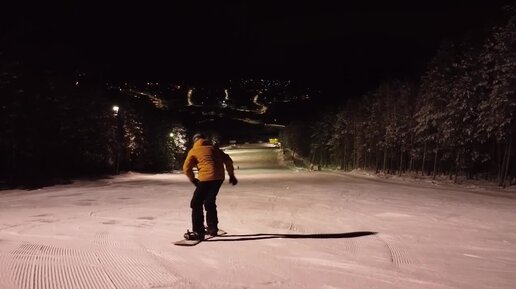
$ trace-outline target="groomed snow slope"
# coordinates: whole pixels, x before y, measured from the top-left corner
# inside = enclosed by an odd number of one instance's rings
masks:
[[[86,288],[305,288],[309,289],[320,288],[516,288],[516,200],[509,194],[468,191],[464,189],[382,180],[328,172],[300,172],[278,167],[275,149],[241,149],[228,151],[240,169],[236,171],[240,183],[234,187],[224,183],[218,198],[220,227],[229,232],[228,236],[215,238],[193,247],[180,247],[172,245],[190,226],[190,200],[193,187],[182,174],[149,175],[130,173],[111,179],[78,182],[31,191],[13,190],[0,192],[0,288],[46,289],[55,288],[75,289]]]

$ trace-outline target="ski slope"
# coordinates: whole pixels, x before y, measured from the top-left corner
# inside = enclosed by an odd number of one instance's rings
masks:
[[[0,288],[46,289],[163,288],[322,288],[516,288],[516,198],[511,194],[364,177],[334,172],[312,172],[291,170],[280,165],[277,149],[249,148],[228,150],[239,169],[235,172],[240,183],[234,187],[224,183],[218,198],[220,227],[228,232],[228,236],[215,238],[193,247],[179,247],[173,245],[190,226],[190,200],[193,187],[182,174],[161,174],[153,175],[129,173],[109,179],[82,181],[30,191],[18,190],[0,191]]]

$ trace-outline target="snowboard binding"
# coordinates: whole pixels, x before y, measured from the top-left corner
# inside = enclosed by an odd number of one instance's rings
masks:
[[[204,240],[204,235],[200,235],[199,233],[195,232],[190,232],[188,229],[187,231],[184,235],[184,238],[187,240]]]

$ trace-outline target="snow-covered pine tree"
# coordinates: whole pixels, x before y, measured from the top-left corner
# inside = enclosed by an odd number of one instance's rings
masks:
[[[514,153],[513,142],[516,135],[516,122],[515,118],[516,110],[516,15],[513,10],[512,15],[504,26],[495,28],[492,35],[487,40],[483,48],[481,60],[484,67],[481,88],[487,93],[487,97],[481,102],[478,126],[479,130],[478,135],[493,139],[503,148],[501,162],[498,162],[498,173],[499,185],[505,187],[507,177],[509,172],[511,157]]]
[[[421,80],[418,96],[418,108],[415,114],[415,119],[416,123],[415,130],[415,134],[418,142],[433,148],[434,158],[432,172],[433,180],[436,176],[441,152],[446,145],[444,141],[444,127],[442,126],[446,117],[445,109],[450,95],[452,74],[449,65],[451,62],[454,45],[449,43],[444,43],[430,63],[428,68]]]

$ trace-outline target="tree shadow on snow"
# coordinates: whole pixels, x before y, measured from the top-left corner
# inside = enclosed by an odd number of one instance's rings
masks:
[[[377,234],[377,232],[363,231],[356,232],[340,233],[304,234],[268,234],[264,233],[256,234],[231,234],[219,236],[215,239],[204,240],[206,241],[211,242],[238,241],[247,241],[269,239],[331,239],[350,238],[354,238],[368,236]]]

